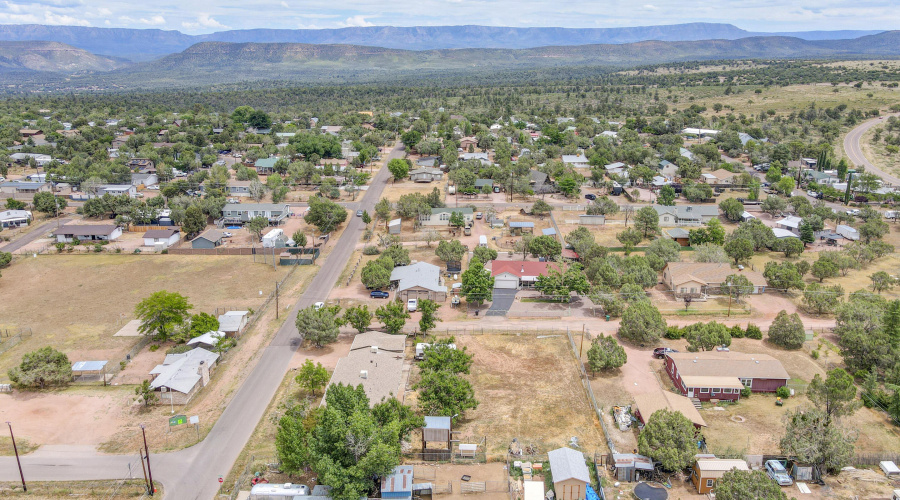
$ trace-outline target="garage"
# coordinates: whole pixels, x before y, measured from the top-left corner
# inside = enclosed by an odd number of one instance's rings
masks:
[[[513,276],[506,274],[494,276],[494,289],[517,289],[519,284],[519,277]]]

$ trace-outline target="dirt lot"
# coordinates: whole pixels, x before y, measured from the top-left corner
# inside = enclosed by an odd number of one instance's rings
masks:
[[[195,307],[192,311],[214,313],[216,309],[251,309],[259,307],[275,282],[287,274],[289,268],[281,267],[277,269],[261,264],[253,265],[250,257],[210,256],[143,256],[98,254],[94,255],[51,255],[21,260],[6,270],[0,288],[5,298],[0,303],[0,328],[30,328],[33,335],[0,356],[0,381],[7,381],[6,370],[18,363],[23,354],[46,345],[51,345],[67,354],[73,362],[77,360],[109,359],[117,362],[138,340],[133,337],[113,337],[114,333],[133,317],[134,306],[150,294],[163,289],[185,295]]]
[[[503,459],[512,439],[517,437],[523,445],[533,445],[542,453],[566,445],[573,436],[577,437],[582,449],[590,452],[606,447],[581,385],[565,338],[558,336],[551,337],[487,335],[483,336],[464,335],[456,338],[456,344],[467,347],[474,356],[472,372],[469,377],[480,405],[477,409],[468,411],[459,425],[461,442],[479,442],[486,437],[488,459]]]
[[[440,495],[436,497],[442,500],[460,500],[474,498],[481,500],[507,500],[510,496],[506,490],[508,476],[505,462],[494,462],[483,464],[473,465],[451,464],[414,464],[414,482],[429,482],[434,484],[436,490],[443,491],[449,487],[452,493]],[[462,486],[471,483],[483,482],[487,491],[483,493],[461,493]],[[467,475],[471,478],[468,482],[461,481],[462,475]]]

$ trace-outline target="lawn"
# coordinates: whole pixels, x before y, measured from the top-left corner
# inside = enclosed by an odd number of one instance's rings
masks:
[[[116,362],[136,343],[137,337],[113,337],[115,333],[134,316],[134,306],[153,292],[164,290],[185,294],[194,306],[193,312],[213,313],[227,309],[258,309],[277,281],[286,275],[290,268],[273,269],[270,265],[254,264],[250,257],[224,256],[202,256],[89,254],[84,255],[51,255],[18,260],[9,268],[4,270],[0,290],[4,297],[0,304],[0,328],[31,330],[33,335],[0,356],[0,381],[6,381],[7,369],[17,364],[24,353],[49,345],[68,354],[71,360],[107,359]]]
[[[456,344],[475,356],[471,374],[467,377],[472,383],[476,397],[480,403],[477,409],[468,411],[458,424],[458,438],[465,443],[479,443],[485,437],[488,459],[503,459],[512,440],[517,437],[520,444],[535,446],[541,454],[568,444],[572,436],[577,437],[581,449],[588,452],[607,449],[579,378],[578,371],[565,337],[558,335],[541,338],[530,335],[515,336],[497,335],[463,335],[456,338]]]

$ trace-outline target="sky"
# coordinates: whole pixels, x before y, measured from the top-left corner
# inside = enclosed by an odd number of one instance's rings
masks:
[[[705,0],[693,2],[682,0],[343,0],[329,2],[318,0],[156,0],[140,2],[129,0],[0,0],[0,24],[37,24],[177,30],[189,34],[210,33],[223,30],[265,28],[293,29],[337,28],[355,26],[412,26],[472,24],[494,26],[596,28],[659,25],[695,22],[730,23],[747,30],[764,32],[826,30],[887,30],[900,28],[899,0]]]

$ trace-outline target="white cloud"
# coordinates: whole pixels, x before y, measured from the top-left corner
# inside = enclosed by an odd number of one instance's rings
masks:
[[[142,18],[138,20],[142,24],[155,26],[159,25],[163,25],[167,22],[164,17],[160,15],[156,15],[149,18]]]
[[[365,20],[365,16],[361,15],[357,15],[348,18],[340,25],[343,27],[366,27],[375,26],[375,24]]]
[[[52,25],[82,26],[91,26],[91,23],[85,20],[73,17],[68,15],[57,14],[47,11],[44,14],[44,23]]]
[[[647,10],[654,11],[658,10],[659,8],[654,5],[650,4],[646,4],[642,7]]]
[[[112,15],[113,14],[111,10],[107,8],[103,7],[102,7],[98,9],[96,14],[99,16],[105,16],[107,17]]]
[[[287,8],[289,8],[289,6],[287,2],[285,1],[283,1],[280,3],[282,7]]]
[[[182,26],[190,30],[201,28],[229,29],[229,27],[217,21],[208,14],[200,14],[198,17],[196,22],[183,22]]]

